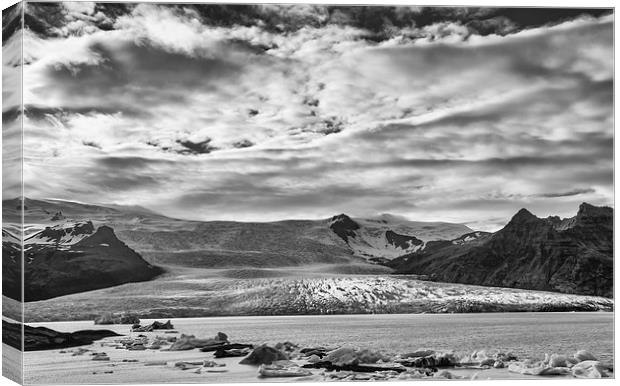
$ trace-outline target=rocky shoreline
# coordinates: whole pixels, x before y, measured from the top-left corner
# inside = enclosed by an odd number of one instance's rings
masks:
[[[568,355],[558,354],[547,355],[543,358],[518,358],[514,355],[497,351],[477,351],[469,353],[423,349],[393,353],[349,346],[333,347],[328,345],[307,347],[288,341],[270,345],[236,341],[221,331],[211,337],[198,337],[173,330],[173,325],[169,322],[155,322],[147,326],[127,326],[128,335],[106,337],[97,343],[57,352],[62,358],[68,354],[90,371],[90,375],[110,375],[108,382],[115,382],[114,375],[123,366],[143,367],[167,373],[174,378],[183,374],[218,374],[230,381],[242,375],[254,374],[253,379],[330,381],[349,380],[400,380],[441,378],[446,379],[475,379],[488,374],[510,377],[541,377],[598,378],[613,377],[613,365],[598,360],[593,354],[583,350]],[[163,327],[162,329],[144,328],[153,326]]]

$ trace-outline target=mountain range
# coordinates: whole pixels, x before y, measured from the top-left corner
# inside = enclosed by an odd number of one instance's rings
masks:
[[[387,264],[400,273],[426,274],[437,281],[542,290],[613,297],[613,210],[608,207],[596,207],[583,202],[575,217],[564,219],[557,217],[539,218],[522,208],[503,229],[491,234],[483,234],[476,238],[464,242],[448,241],[429,242],[424,249],[400,257]]]
[[[199,222],[168,218],[138,206],[94,205],[66,201],[24,199],[25,301],[32,301],[122,284],[151,280],[165,271],[182,269],[235,270],[235,275],[268,275],[280,268],[298,267],[300,271],[319,275],[408,273],[439,281],[544,290],[581,294],[612,296],[613,260],[613,209],[604,207],[595,207],[584,203],[575,217],[567,219],[555,217],[540,219],[523,209],[500,231],[493,233],[475,231],[464,225],[439,222],[418,222],[387,214],[371,218],[355,218],[342,214],[323,220],[291,220],[263,223],[224,221]],[[21,200],[3,200],[3,294],[14,299],[20,296],[19,236]]]

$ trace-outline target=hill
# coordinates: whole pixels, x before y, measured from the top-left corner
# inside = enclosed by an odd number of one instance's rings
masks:
[[[76,224],[65,223],[52,227],[47,227],[24,240],[24,301],[35,301],[73,293],[114,286],[119,284],[149,280],[161,274],[163,270],[144,261],[142,257],[118,239],[112,229],[107,226],[101,226],[96,230],[91,222],[81,222]],[[20,277],[19,242],[15,257],[10,253],[8,259],[3,258],[3,294],[15,299],[20,299]],[[3,239],[3,252],[12,245]],[[3,236],[16,238],[7,231],[3,229]]]

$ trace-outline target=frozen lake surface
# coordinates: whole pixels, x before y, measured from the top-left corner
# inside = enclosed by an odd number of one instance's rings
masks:
[[[590,351],[602,361],[610,364],[613,360],[613,313],[521,313],[467,314],[406,314],[311,316],[224,317],[171,319],[177,333],[193,334],[200,338],[212,337],[219,331],[225,332],[233,342],[259,344],[289,341],[302,345],[348,346],[381,350],[387,354],[405,353],[421,348],[440,350],[453,350],[457,353],[470,353],[475,350],[511,352],[522,360],[529,358],[543,358],[545,353],[572,354],[581,348]],[[108,353],[110,361],[93,361],[89,355],[73,356],[60,350],[25,352],[25,382],[29,384],[195,383],[250,382],[291,382],[290,378],[259,378],[256,367],[239,364],[239,358],[224,358],[217,361],[225,365],[225,373],[197,373],[173,368],[176,361],[200,361],[213,358],[212,353],[203,353],[198,350],[178,351],[153,350],[137,351],[119,350],[107,345],[105,340],[86,347],[91,350]],[[106,328],[122,334],[136,336],[127,325],[95,326],[92,321],[74,321],[31,324],[68,332],[85,329]],[[458,376],[481,379],[530,379],[539,377],[512,373],[505,369],[472,370],[455,368],[451,370]],[[296,378],[295,381],[323,381],[322,371],[315,370],[312,376]],[[145,367],[144,361],[163,361],[166,365]],[[3,345],[5,353],[19,354],[13,348]],[[152,337],[163,333],[157,331],[145,334]],[[143,325],[152,320],[142,320]],[[115,338],[106,338],[109,343]]]
[[[410,351],[420,348],[466,352],[485,349],[511,352],[519,357],[542,358],[545,353],[571,354],[580,349],[591,351],[603,361],[613,361],[613,313],[600,312],[590,313],[569,312],[562,313],[418,314],[300,316],[226,317],[172,319],[175,329],[182,333],[195,335],[199,337],[210,337],[219,331],[226,333],[232,341],[254,343],[273,343],[289,341],[302,345],[354,346],[396,353]],[[78,322],[59,322],[31,324],[68,332],[95,327],[92,321]],[[123,334],[128,334],[129,326],[98,326],[95,328],[108,328]]]

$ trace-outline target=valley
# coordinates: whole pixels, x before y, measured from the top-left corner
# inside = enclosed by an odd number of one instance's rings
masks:
[[[323,220],[291,220],[268,223],[245,223],[226,221],[200,222],[171,219],[137,207],[97,206],[53,200],[25,200],[25,272],[27,283],[24,316],[26,322],[91,319],[105,312],[129,312],[152,318],[255,315],[511,312],[534,311],[613,311],[613,300],[603,296],[609,292],[590,291],[592,280],[599,280],[601,289],[607,287],[605,268],[579,263],[572,270],[587,279],[570,287],[556,287],[524,282],[489,280],[499,261],[508,270],[512,263],[526,267],[532,278],[540,278],[539,272],[554,269],[549,256],[570,256],[580,263],[579,251],[588,250],[605,265],[609,260],[609,209],[583,206],[574,219],[539,219],[530,213],[519,212],[505,228],[495,233],[477,232],[461,224],[413,222],[390,214],[361,220],[342,214]],[[3,261],[4,272],[16,277],[6,282],[18,285],[18,262],[19,238],[15,236],[16,221],[19,202],[4,201],[3,248],[11,252]],[[3,315],[19,319],[21,310],[13,292],[4,290]],[[578,241],[584,231],[590,243]],[[564,259],[564,269],[570,269],[570,259]],[[469,277],[458,273],[461,268],[470,272]]]

